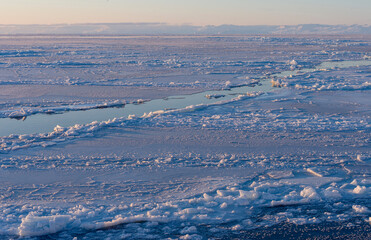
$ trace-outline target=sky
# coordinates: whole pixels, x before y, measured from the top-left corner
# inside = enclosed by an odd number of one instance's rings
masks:
[[[371,0],[365,0],[0,0],[0,24],[61,24],[66,23],[70,24],[77,23],[136,23],[147,22],[165,23],[179,25],[183,24],[198,25],[220,25],[224,24],[245,25],[277,25],[318,24],[371,24]]]

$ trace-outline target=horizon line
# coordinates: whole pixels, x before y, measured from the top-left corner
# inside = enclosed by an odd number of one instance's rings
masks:
[[[258,24],[248,25],[240,24],[242,25],[236,24],[216,24],[200,25],[196,25],[187,23],[181,24],[172,24],[164,22],[98,22],[94,23],[90,22],[83,22],[79,23],[64,23],[42,24],[35,23],[31,24],[4,24],[0,23],[0,26],[47,26],[70,25],[96,25],[109,24],[116,25],[120,24],[131,25],[154,25],[175,26],[179,26],[202,27],[208,27],[212,26],[216,27],[221,26],[237,26],[241,27],[256,26],[294,26],[311,25],[334,26],[362,26],[371,27],[371,24],[331,24],[313,23],[291,24]]]

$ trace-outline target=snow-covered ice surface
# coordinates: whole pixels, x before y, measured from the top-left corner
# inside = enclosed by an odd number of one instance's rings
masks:
[[[124,37],[32,36],[2,37],[0,53],[0,117],[4,120],[26,122],[37,116],[46,117],[67,116],[66,111],[101,114],[110,107],[144,106],[143,102],[164,98],[170,100],[186,94],[201,93],[204,99],[213,103],[158,111],[142,115],[67,126],[56,126],[50,133],[16,134],[0,137],[0,238],[57,239],[159,239],[262,238],[261,233],[273,234],[274,229],[297,231],[303,226],[326,229],[335,228],[340,232],[359,232],[365,238],[370,237],[371,207],[370,127],[371,99],[370,91],[371,81],[370,65],[371,36],[313,36],[262,36]],[[227,100],[228,90],[220,94],[220,89],[238,89],[244,85],[257,91],[238,92]],[[257,90],[265,84],[269,84],[269,91]],[[335,66],[325,66],[323,62],[336,62]],[[360,63],[344,66],[351,61]],[[2,124],[0,128],[5,129],[10,125]],[[305,71],[317,67],[316,71]]]

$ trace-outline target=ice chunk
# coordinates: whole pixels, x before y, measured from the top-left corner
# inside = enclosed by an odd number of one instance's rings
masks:
[[[226,191],[221,190],[217,190],[217,194],[219,197],[223,197],[227,195]]]
[[[323,175],[317,172],[313,169],[309,168],[308,168],[305,170],[309,173],[313,174],[315,176],[319,177],[323,177]]]
[[[237,231],[242,229],[243,227],[239,224],[236,225],[231,228],[233,231]]]
[[[360,186],[358,185],[357,187],[353,189],[353,193],[358,194],[362,194],[366,192],[366,187],[364,186]]]
[[[285,87],[288,85],[282,82],[278,79],[276,80],[272,79],[271,81],[272,87],[281,88],[281,87]]]
[[[315,188],[310,187],[306,187],[300,192],[300,196],[302,196],[304,198],[314,199],[318,199],[319,197],[317,193],[314,189]]]
[[[355,179],[349,184],[354,185],[358,185],[358,183],[356,179]]]
[[[358,205],[353,205],[352,208],[355,212],[360,213],[366,213],[370,212],[368,208],[364,206]]]
[[[182,234],[190,234],[197,233],[197,228],[194,226],[189,226],[191,227],[186,227],[179,232]]]
[[[360,162],[363,162],[363,156],[359,154],[358,153],[356,160]]]
[[[131,120],[136,118],[136,115],[134,114],[132,114],[128,116],[128,119]]]
[[[213,199],[214,198],[206,193],[204,193],[203,196],[206,202],[207,201],[212,201]]]
[[[54,132],[63,132],[65,129],[62,127],[58,125],[56,125],[55,129],[54,127]]]
[[[254,191],[249,191],[239,190],[240,198],[243,198],[251,200],[257,200],[255,199],[259,198],[259,193],[258,193]]]
[[[225,202],[221,204],[220,207],[222,209],[229,207],[227,206],[229,205]]]
[[[339,192],[339,191],[332,187],[328,187],[327,189],[323,190],[323,194],[326,198],[331,199],[338,199],[342,197],[342,196]]]
[[[189,240],[201,240],[202,238],[202,236],[195,234],[191,235],[187,234],[188,235],[181,236],[180,239]]]
[[[67,215],[46,216],[40,217],[34,216],[29,214],[24,219],[23,217],[22,222],[18,229],[20,237],[21,236],[40,236],[48,234],[52,234],[60,231],[66,228],[67,226],[72,220],[71,216]]]

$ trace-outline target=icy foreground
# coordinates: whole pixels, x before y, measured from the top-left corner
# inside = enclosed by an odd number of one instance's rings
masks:
[[[0,52],[0,113],[3,119],[14,117],[26,121],[34,115],[49,118],[45,113],[58,113],[116,106],[122,104],[197,92],[213,89],[226,89],[244,85],[257,86],[262,84],[262,77],[270,79],[271,90],[267,92],[240,92],[229,101],[222,101],[223,95],[205,94],[204,98],[214,100],[213,104],[154,112],[143,115],[63,127],[57,126],[49,133],[4,136],[0,138],[0,239],[24,238],[37,239],[43,237],[57,239],[174,239],[245,238],[253,236],[254,231],[276,226],[325,226],[345,223],[346,227],[370,237],[371,206],[370,149],[370,65],[341,66],[340,61],[354,61],[369,60],[371,39],[366,36],[351,37],[339,36],[281,37],[219,36],[215,37],[119,37],[95,38],[75,37],[61,38],[42,37],[6,38],[0,39],[4,47]],[[327,67],[320,64],[327,61],[339,61],[338,67]],[[303,70],[320,66],[319,70],[307,72]],[[294,70],[292,76],[278,73]]]

